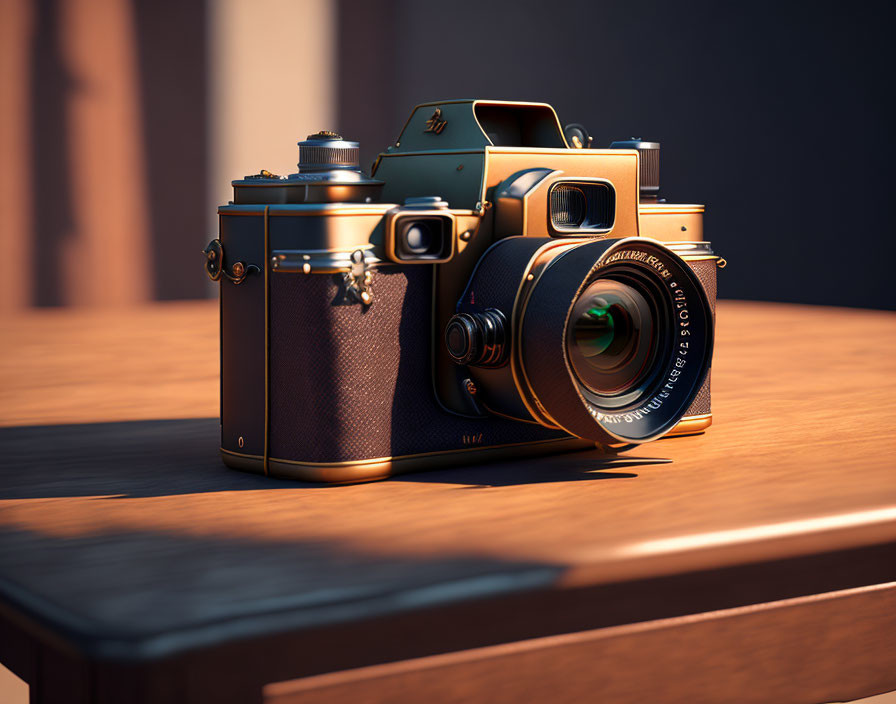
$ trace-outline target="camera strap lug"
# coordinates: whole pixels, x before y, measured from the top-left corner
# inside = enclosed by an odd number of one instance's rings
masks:
[[[240,261],[234,262],[229,271],[224,266],[224,252],[222,242],[218,239],[213,239],[202,252],[206,257],[205,268],[207,274],[212,281],[219,281],[223,276],[238,286],[251,274],[262,271],[258,266]]]
[[[372,292],[371,288],[372,272],[368,269],[364,251],[360,249],[353,251],[350,257],[351,264],[349,271],[344,274],[344,280],[347,294],[364,305],[370,305],[372,301]]]

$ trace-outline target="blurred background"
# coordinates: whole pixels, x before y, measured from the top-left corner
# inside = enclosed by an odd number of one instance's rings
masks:
[[[0,151],[5,159],[0,174],[0,248],[6,260],[0,282],[0,311],[39,306],[108,305],[211,296],[199,252],[216,231],[215,206],[229,199],[229,180],[263,169],[289,174],[297,161],[296,141],[324,127],[361,141],[364,166],[397,136],[415,103],[447,98],[476,97],[551,102],[563,121],[586,124],[598,146],[633,136],[662,142],[662,190],[670,201],[707,203],[706,236],[730,263],[719,281],[722,297],[894,309],[894,229],[887,210],[892,186],[894,103],[890,88],[894,51],[886,3],[694,3],[513,0],[433,2],[399,0],[0,0]]]

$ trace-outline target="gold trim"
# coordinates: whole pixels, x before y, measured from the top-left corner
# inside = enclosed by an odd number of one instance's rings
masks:
[[[547,154],[568,156],[573,154],[576,159],[594,157],[616,157],[630,159],[633,155],[637,156],[637,150],[613,149],[598,149],[576,150],[567,148],[547,147],[515,147],[488,145],[484,148],[490,154],[528,154],[533,153],[538,156]]]
[[[270,277],[271,269],[269,219],[269,206],[265,206],[264,211],[264,287],[265,315],[264,319],[265,331],[264,388],[265,396],[263,449],[264,447],[263,470],[266,477],[269,473],[269,447],[270,425]]]
[[[559,428],[567,432],[540,404],[528,378],[521,357],[522,342],[521,337],[521,323],[530,297],[541,277],[556,255],[550,257],[538,270],[533,278],[531,273],[539,264],[538,258],[555,248],[567,249],[589,241],[585,239],[578,240],[565,238],[553,240],[538,248],[532,255],[523,272],[511,310],[511,330],[515,332],[511,348],[510,362],[511,374],[523,404],[535,420],[546,427]],[[525,391],[520,382],[520,374],[525,384]],[[521,302],[521,296],[525,296],[525,301]],[[536,407],[531,404],[529,396]],[[522,304],[522,310],[518,309]]]
[[[223,354],[224,347],[223,328],[224,313],[223,300],[223,286],[218,286],[219,302],[219,422],[221,430],[222,443],[223,441],[223,417],[224,413],[223,398],[223,381],[224,377]],[[220,215],[218,216],[219,222],[218,237],[222,237],[222,219]]]
[[[478,149],[445,149],[419,150],[403,152],[382,152],[379,156],[383,158],[391,157],[418,156],[444,155],[451,156],[463,154],[483,154],[484,156],[487,147],[483,147]]]
[[[279,186],[303,187],[309,183],[308,181],[301,181],[295,180],[291,183],[287,180],[280,180],[264,183],[235,183],[238,181],[242,181],[245,179],[236,179],[230,183],[232,186],[240,188],[271,188]],[[325,182],[313,182],[316,183],[324,183],[341,186],[357,184],[358,182],[341,183]]]
[[[503,418],[517,422],[525,423],[542,427],[547,427],[542,424],[532,419],[524,419],[513,416],[494,410],[484,403],[480,405],[487,411],[489,415],[497,416]]]
[[[421,107],[438,106],[450,104],[459,104],[470,103],[471,105],[482,104],[511,105],[533,107],[547,107],[554,111],[554,109],[550,104],[541,102],[517,101],[503,100],[477,99],[470,98],[466,99],[454,99],[428,102],[416,105],[412,113]]]
[[[310,184],[339,187],[345,187],[371,185],[376,185],[369,182],[359,181],[304,181],[296,179],[281,179],[276,181],[266,182],[255,182],[249,183],[243,182],[247,179],[235,179],[231,181],[231,185],[236,188],[275,188],[279,187],[302,188]],[[293,203],[299,205],[303,203]]]
[[[700,433],[706,430],[712,423],[712,413],[684,417],[663,437],[670,437],[688,435]]]
[[[311,481],[346,483],[384,478],[393,475],[423,469],[456,466],[455,455],[463,454],[481,459],[498,460],[520,455],[543,454],[588,450],[595,448],[595,443],[575,437],[555,439],[422,453],[329,463],[305,462],[268,458],[268,466],[273,469],[272,475]],[[219,448],[225,463],[238,469],[257,472],[264,459],[256,455],[249,455]]]
[[[480,218],[485,215],[488,189],[489,177],[489,167],[492,161],[487,158],[484,149],[483,154],[480,184],[478,195],[478,204],[480,210],[476,211]],[[494,219],[493,217],[490,232],[492,239],[492,245],[496,241],[494,238]],[[525,220],[528,208],[524,208],[523,216],[524,218],[523,222],[525,225]]]
[[[559,252],[553,254],[548,261],[541,266],[534,278],[530,280],[528,274],[524,278],[518,293],[522,293],[522,286],[528,285],[522,305],[521,311],[517,313],[516,306],[518,299],[514,301],[512,317],[516,329],[522,334],[522,324],[532,295],[540,280],[551,265]],[[573,432],[558,422],[547,410],[540,401],[530,382],[521,356],[519,360],[519,366],[528,391],[543,416],[549,419],[554,426],[576,437]],[[570,249],[583,245],[589,242],[592,238],[583,238],[575,240],[567,240]],[[564,345],[563,360],[568,374],[571,374]],[[578,297],[578,291],[565,315],[567,319]],[[521,355],[522,347],[522,340],[519,336],[515,341],[516,347]],[[609,433],[616,441],[622,441],[613,434]],[[580,292],[584,285],[583,281],[578,290]],[[566,334],[564,325],[564,339]],[[603,426],[598,425],[603,431]]]
[[[374,177],[378,169],[383,158],[393,157],[416,156],[451,156],[472,154],[485,156],[485,145],[481,148],[477,149],[446,149],[420,150],[401,152],[383,152],[379,153],[371,169],[371,175]]]
[[[594,157],[600,156],[621,157],[629,158],[636,153],[635,150],[612,149],[591,149],[579,151],[567,148],[551,147],[519,147],[497,146],[490,144],[478,149],[444,149],[418,150],[402,152],[384,152],[378,155],[382,158],[389,158],[411,156],[427,156],[440,155],[451,156],[465,154],[508,154],[567,155],[573,154],[577,156]],[[702,212],[703,206],[685,206],[689,207],[698,207],[702,209],[696,212]],[[664,209],[662,212],[671,212]],[[639,208],[645,207],[639,204]]]
[[[689,249],[698,249],[703,248],[708,250],[711,246],[711,241],[707,240],[679,240],[663,244],[674,251]]]
[[[711,245],[711,241],[706,240],[692,241],[678,241],[664,243],[666,247],[670,249],[681,257],[681,252],[693,251],[698,253],[707,254],[712,254],[713,252]]]
[[[639,203],[639,212],[643,214],[699,214],[705,212],[705,206],[698,204],[671,204],[649,203]]]
[[[423,458],[449,454],[473,453],[489,450],[556,443],[564,443],[575,437],[530,441],[478,447],[460,448],[452,450],[444,450],[396,456],[387,456],[363,460],[326,463],[275,459],[279,462],[303,466],[328,467],[345,467],[381,463],[387,461],[393,461]]]
[[[228,454],[237,457],[254,460],[263,460],[263,456],[248,454],[225,449],[222,447],[218,450],[224,454]]]
[[[337,206],[332,208],[318,208],[314,210],[300,209],[301,204],[295,204],[295,210],[275,210],[270,213],[270,217],[297,216],[315,216],[328,215],[351,216],[368,216],[383,215],[390,209],[400,207],[396,204],[378,204],[368,210],[357,210],[358,205],[353,203],[352,208],[341,209]],[[258,206],[258,210],[246,210],[242,209],[250,206],[243,205],[223,205],[218,207],[218,214],[232,216],[261,216],[270,206]],[[226,210],[235,207],[241,208],[238,210]]]

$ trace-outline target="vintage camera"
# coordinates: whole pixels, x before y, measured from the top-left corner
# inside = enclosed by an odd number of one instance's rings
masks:
[[[713,346],[716,256],[702,237],[702,205],[671,205],[657,198],[659,144],[636,140],[614,143],[610,149],[592,149],[585,129],[573,124],[564,132],[553,109],[547,104],[459,99],[416,106],[397,141],[378,156],[369,177],[359,169],[358,144],[327,131],[300,142],[298,172],[283,178],[265,171],[233,182],[234,201],[219,208],[220,236],[205,249],[207,274],[221,283],[221,453],[229,467],[279,476],[331,482],[370,480],[405,471],[604,446],[617,449],[668,435],[700,432],[710,424],[709,373]]]

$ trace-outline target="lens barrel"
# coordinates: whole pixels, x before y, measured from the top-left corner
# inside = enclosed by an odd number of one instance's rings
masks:
[[[683,416],[698,393],[710,367],[713,341],[713,315],[704,288],[686,262],[659,242],[639,237],[620,240],[581,240],[561,242],[554,238],[511,237],[497,242],[483,257],[458,306],[458,313],[446,331],[446,341],[457,364],[467,364],[484,405],[497,413],[565,430],[572,435],[605,443],[638,443],[656,439],[672,429]],[[473,336],[458,318],[468,323],[486,310],[500,311],[508,322],[507,366],[478,373],[471,347],[460,339]]]

